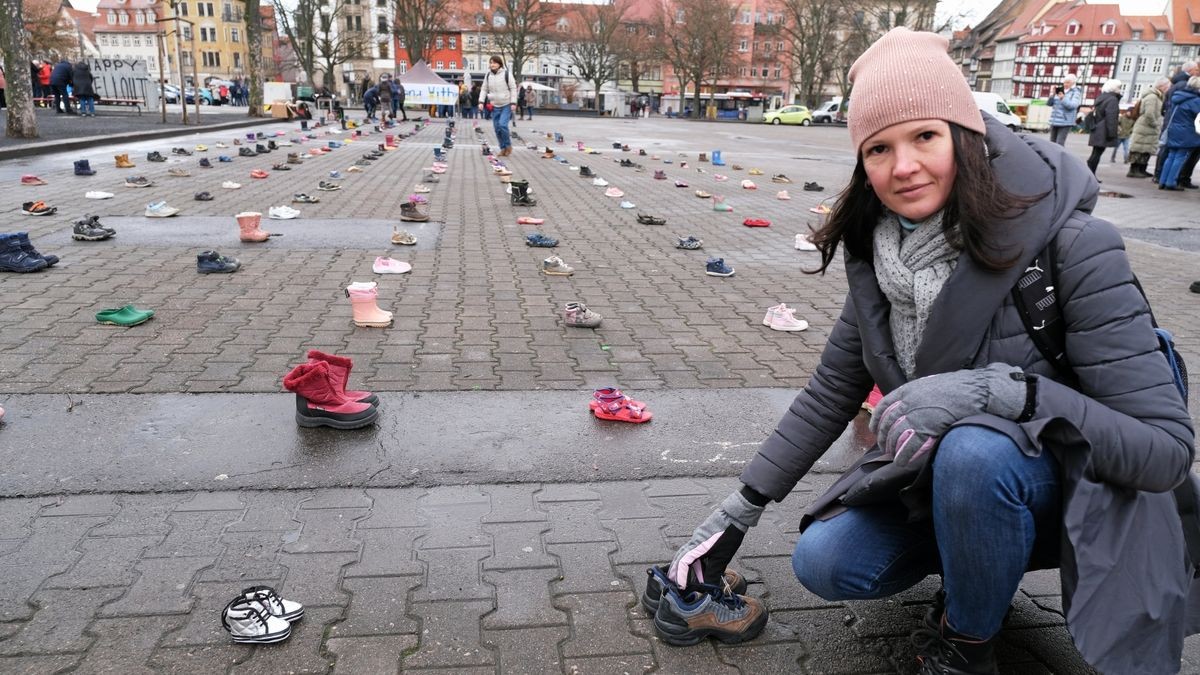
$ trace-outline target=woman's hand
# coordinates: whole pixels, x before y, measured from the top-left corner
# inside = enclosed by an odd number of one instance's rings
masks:
[[[877,443],[886,456],[892,456],[896,464],[903,467],[929,453],[954,423],[973,415],[987,413],[1014,420],[1020,416],[1026,405],[1027,387],[1020,368],[998,363],[985,368],[932,375],[911,381],[886,395],[876,406],[869,427],[876,435]]]
[[[697,570],[697,578],[708,583],[716,583],[736,552],[747,530],[757,524],[765,507],[752,505],[740,492],[735,491],[724,500],[719,508],[710,515],[694,532],[690,540],[677,551],[668,570],[668,576],[679,588],[686,588],[689,580],[689,572],[694,566]]]

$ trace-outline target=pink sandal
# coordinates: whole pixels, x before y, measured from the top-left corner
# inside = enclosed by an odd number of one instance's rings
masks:
[[[652,420],[653,414],[647,410],[644,403],[628,398],[617,388],[605,388],[594,390],[593,399],[588,405],[596,418],[600,419],[633,423],[642,423]]]
[[[544,223],[544,219],[525,216],[517,218],[517,224],[528,225],[539,225]]]

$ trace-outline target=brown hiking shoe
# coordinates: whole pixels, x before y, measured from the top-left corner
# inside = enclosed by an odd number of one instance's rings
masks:
[[[694,591],[681,591],[664,576],[660,581],[665,590],[654,618],[655,631],[659,638],[671,645],[683,646],[697,644],[709,636],[728,644],[748,641],[758,636],[766,625],[769,613],[761,601],[754,598],[738,595],[722,587],[699,584]]]
[[[424,222],[429,220],[429,216],[419,211],[416,203],[412,202],[407,202],[401,205],[401,211],[400,218],[402,221],[419,222]]]

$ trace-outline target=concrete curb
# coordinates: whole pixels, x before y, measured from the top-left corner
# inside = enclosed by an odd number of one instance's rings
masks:
[[[281,121],[273,118],[261,118],[255,119],[247,118],[239,121],[192,127],[176,126],[153,131],[142,131],[100,136],[93,136],[64,140],[33,143],[0,149],[0,160],[13,159],[38,155],[42,153],[84,149],[128,141],[140,141],[177,136],[183,133],[216,131],[262,125]]]

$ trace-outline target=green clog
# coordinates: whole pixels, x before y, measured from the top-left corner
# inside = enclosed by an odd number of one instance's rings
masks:
[[[124,326],[126,327],[138,325],[147,321],[154,316],[154,310],[141,310],[136,308],[131,304],[118,309],[106,309],[96,314],[97,321],[103,324]]]

